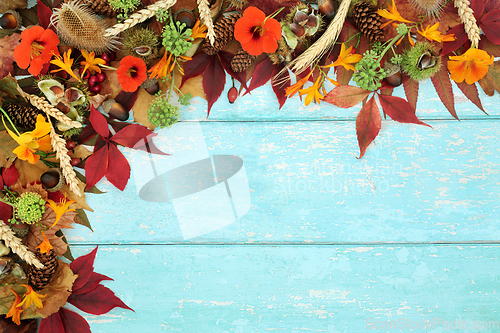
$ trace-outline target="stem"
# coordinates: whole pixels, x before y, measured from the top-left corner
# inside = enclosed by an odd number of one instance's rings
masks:
[[[9,122],[14,129],[18,136],[20,136],[20,134],[16,127],[13,123],[11,119],[4,109],[0,107],[0,109],[4,114],[7,118]]]
[[[116,68],[102,64],[99,64],[99,66],[100,66],[107,69],[113,70],[117,70],[117,68]]]
[[[380,62],[387,51],[401,38],[409,32],[407,30],[405,33],[401,33],[399,34],[394,38],[391,41],[385,48],[380,55],[377,61]]]
[[[264,21],[264,23],[266,19],[267,20],[269,18],[273,18],[281,12],[285,7],[281,7],[281,8],[275,11],[274,13],[267,17],[266,18]]]
[[[17,207],[15,205],[5,201],[0,198],[0,202],[4,203],[5,204],[10,205],[12,207]]]
[[[173,87],[175,86],[174,83],[175,75],[175,71],[172,71],[172,75],[170,87],[168,96],[167,101],[170,101],[171,93],[172,95]]]

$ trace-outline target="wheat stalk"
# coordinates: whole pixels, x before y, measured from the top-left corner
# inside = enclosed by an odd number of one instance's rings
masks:
[[[458,10],[458,14],[463,24],[469,40],[471,41],[471,48],[477,48],[479,43],[480,37],[480,30],[478,26],[475,18],[473,14],[473,10],[470,7],[470,2],[467,0],[454,0],[454,5]]]
[[[123,23],[119,23],[106,30],[105,37],[108,36],[118,35],[120,33],[154,16],[158,10],[162,8],[167,9],[174,5],[177,0],[162,0],[150,5],[145,8],[140,10],[135,13],[131,14]]]
[[[316,60],[325,54],[329,48],[333,46],[339,35],[345,21],[351,1],[352,0],[343,0],[334,19],[332,20],[324,34],[308,49],[290,63],[289,67],[293,69],[296,74],[299,74],[305,70]]]
[[[214,45],[215,37],[215,33],[214,26],[211,14],[209,2],[208,0],[197,0],[199,10],[200,14],[200,18],[202,19],[204,24],[207,28],[207,33],[206,38],[208,38],[212,46]]]
[[[35,254],[28,250],[26,246],[22,244],[21,240],[17,237],[15,235],[11,228],[7,225],[0,219],[0,239],[4,241],[5,245],[11,249],[15,253],[23,260],[28,264],[33,265],[37,268],[41,269],[45,267],[36,257]]]
[[[78,180],[71,164],[71,157],[68,155],[65,140],[63,139],[55,132],[53,127],[51,127],[50,136],[53,149],[56,153],[56,157],[60,163],[60,167],[70,190],[78,196],[82,196],[80,190],[78,186]]]
[[[60,122],[72,127],[77,128],[82,128],[82,123],[72,120],[54,106],[52,105],[44,98],[29,94],[25,94],[25,96],[30,102],[34,106],[39,109],[43,111],[49,116],[54,118]]]

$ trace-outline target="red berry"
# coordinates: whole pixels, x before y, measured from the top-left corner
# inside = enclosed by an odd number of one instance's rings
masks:
[[[76,142],[72,140],[68,140],[67,142],[66,140],[66,148],[69,150],[74,150],[77,145],[77,142]]]
[[[107,76],[103,73],[97,73],[96,76],[99,82],[101,83],[105,81],[106,77]]]
[[[106,53],[101,54],[100,57],[102,59],[107,62],[111,61],[109,54],[105,52]]]
[[[81,161],[81,158],[78,158],[74,157],[73,159],[72,157],[70,162],[72,166],[75,166],[81,163],[82,159]]]
[[[230,103],[234,103],[238,96],[238,92],[236,88],[234,87],[233,87],[229,89],[228,94],[228,99]]]
[[[90,75],[90,72],[87,70],[82,78],[82,79],[86,80],[89,79]],[[82,74],[84,67],[80,67],[79,72],[80,76]]]
[[[92,75],[88,80],[89,85],[90,87],[97,86],[95,85],[99,84],[99,82],[98,78],[94,75]]]
[[[114,61],[116,58],[116,53],[114,52],[109,52],[108,54],[110,61]]]
[[[89,90],[94,93],[99,93],[101,91],[102,87],[98,82],[96,85],[92,86],[89,87]]]

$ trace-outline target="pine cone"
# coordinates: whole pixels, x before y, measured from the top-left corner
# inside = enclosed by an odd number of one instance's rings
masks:
[[[108,0],[86,0],[86,1],[89,5],[90,9],[96,14],[99,15],[103,15],[109,17],[115,17],[117,13],[116,12],[111,5],[110,5]]]
[[[375,10],[372,6],[365,2],[362,2],[355,5],[353,11],[353,17],[357,27],[360,29],[363,34],[369,38],[372,42],[379,41],[383,39],[383,32],[381,28],[381,17],[377,14]]]
[[[221,19],[214,25],[215,37],[214,45],[212,46],[209,40],[205,39],[204,43],[202,45],[202,49],[207,55],[212,55],[222,50],[228,43],[234,39],[234,26],[237,20],[242,17],[242,13],[236,13],[236,14],[226,17],[225,16]]]
[[[28,284],[36,291],[43,289],[46,285],[50,283],[52,277],[58,266],[57,258],[55,253],[53,249],[43,255],[38,248],[36,254],[36,256],[45,267],[41,269],[36,268],[35,266],[31,266],[27,274]]]
[[[241,49],[240,49],[233,58],[231,62],[231,68],[236,72],[242,72],[248,68],[257,57],[251,55],[247,52]]]
[[[36,124],[36,119],[38,114],[43,114],[43,112],[35,107],[30,105],[18,104],[8,104],[3,106],[3,108],[9,116],[16,127],[20,127],[26,129],[34,129]]]

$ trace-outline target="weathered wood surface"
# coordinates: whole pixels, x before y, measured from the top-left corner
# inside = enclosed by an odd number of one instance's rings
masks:
[[[136,312],[114,309],[109,314],[97,317],[86,315],[93,331],[98,333],[133,332],[326,332],[330,333],[383,332],[448,332],[440,325],[454,325],[491,325],[488,330],[449,330],[461,332],[496,332],[499,328],[499,266],[500,246],[452,246],[420,245],[390,246],[258,246],[254,245],[224,246],[149,246],[127,245],[123,246],[100,246],[95,263],[95,271],[111,276],[116,280],[105,283]],[[399,329],[404,325],[424,325],[426,319],[432,327],[423,329]],[[74,246],[75,255],[87,254],[92,248],[88,246]],[[383,330],[383,322],[396,321],[398,329]]]

